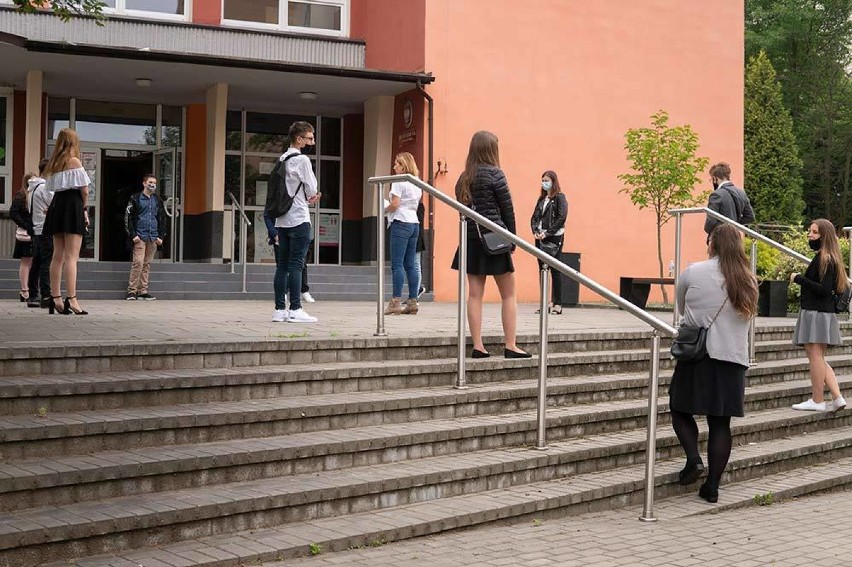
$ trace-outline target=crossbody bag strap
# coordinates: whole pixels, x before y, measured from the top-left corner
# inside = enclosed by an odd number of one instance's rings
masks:
[[[707,328],[709,331],[709,328],[713,325],[724,307],[728,301],[728,297],[726,295],[725,299],[716,314],[711,321]]]

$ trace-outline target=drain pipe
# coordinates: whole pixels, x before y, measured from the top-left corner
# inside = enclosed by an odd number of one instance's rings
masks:
[[[433,98],[428,94],[419,80],[416,84],[417,90],[427,102],[428,106],[428,181],[429,185],[434,186],[434,122],[433,118],[434,106]],[[429,270],[429,278],[426,286],[428,290],[433,291],[434,243],[434,222],[435,218],[434,213],[434,196],[429,193],[428,200],[429,228],[428,248]]]

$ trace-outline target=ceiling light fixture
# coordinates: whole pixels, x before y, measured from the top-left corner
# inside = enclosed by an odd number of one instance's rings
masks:
[[[138,78],[134,80],[136,81],[135,82],[138,87],[144,87],[146,88],[151,86],[152,80],[148,78]]]
[[[318,96],[316,92],[306,91],[304,91],[299,93],[299,97],[303,100],[315,100]]]

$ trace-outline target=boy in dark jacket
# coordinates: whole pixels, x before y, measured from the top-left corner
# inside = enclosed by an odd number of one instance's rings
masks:
[[[148,287],[150,264],[158,246],[162,245],[166,232],[167,223],[165,210],[162,200],[155,194],[157,187],[157,178],[150,174],[143,176],[143,190],[131,196],[125,212],[125,227],[133,247],[132,263],[126,300],[152,300],[157,299],[148,293]]]

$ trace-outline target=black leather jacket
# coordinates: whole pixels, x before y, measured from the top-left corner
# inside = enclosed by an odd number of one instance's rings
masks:
[[[834,300],[832,294],[836,281],[836,270],[833,262],[829,262],[824,276],[820,279],[819,270],[819,262],[820,254],[818,253],[811,261],[804,275],[800,274],[796,275],[794,281],[801,286],[800,309],[822,312],[834,313]]]
[[[31,213],[30,212],[27,207],[26,196],[18,191],[14,197],[10,207],[10,216],[17,226],[24,229],[30,236],[34,236],[34,231]]]
[[[471,202],[470,206],[478,213],[499,225],[516,235],[516,224],[511,195],[505,175],[500,168],[488,165],[480,165],[470,186]],[[471,221],[468,225],[468,238],[478,238],[475,222]],[[456,196],[459,197],[460,185],[457,181],[456,188]]]
[[[547,237],[554,236],[557,231],[564,228],[567,218],[568,208],[567,199],[564,194],[560,192],[549,202],[545,210],[542,213],[541,204],[545,197],[539,197],[534,209],[531,219],[531,228],[534,235],[537,231],[538,226],[540,223]]]

